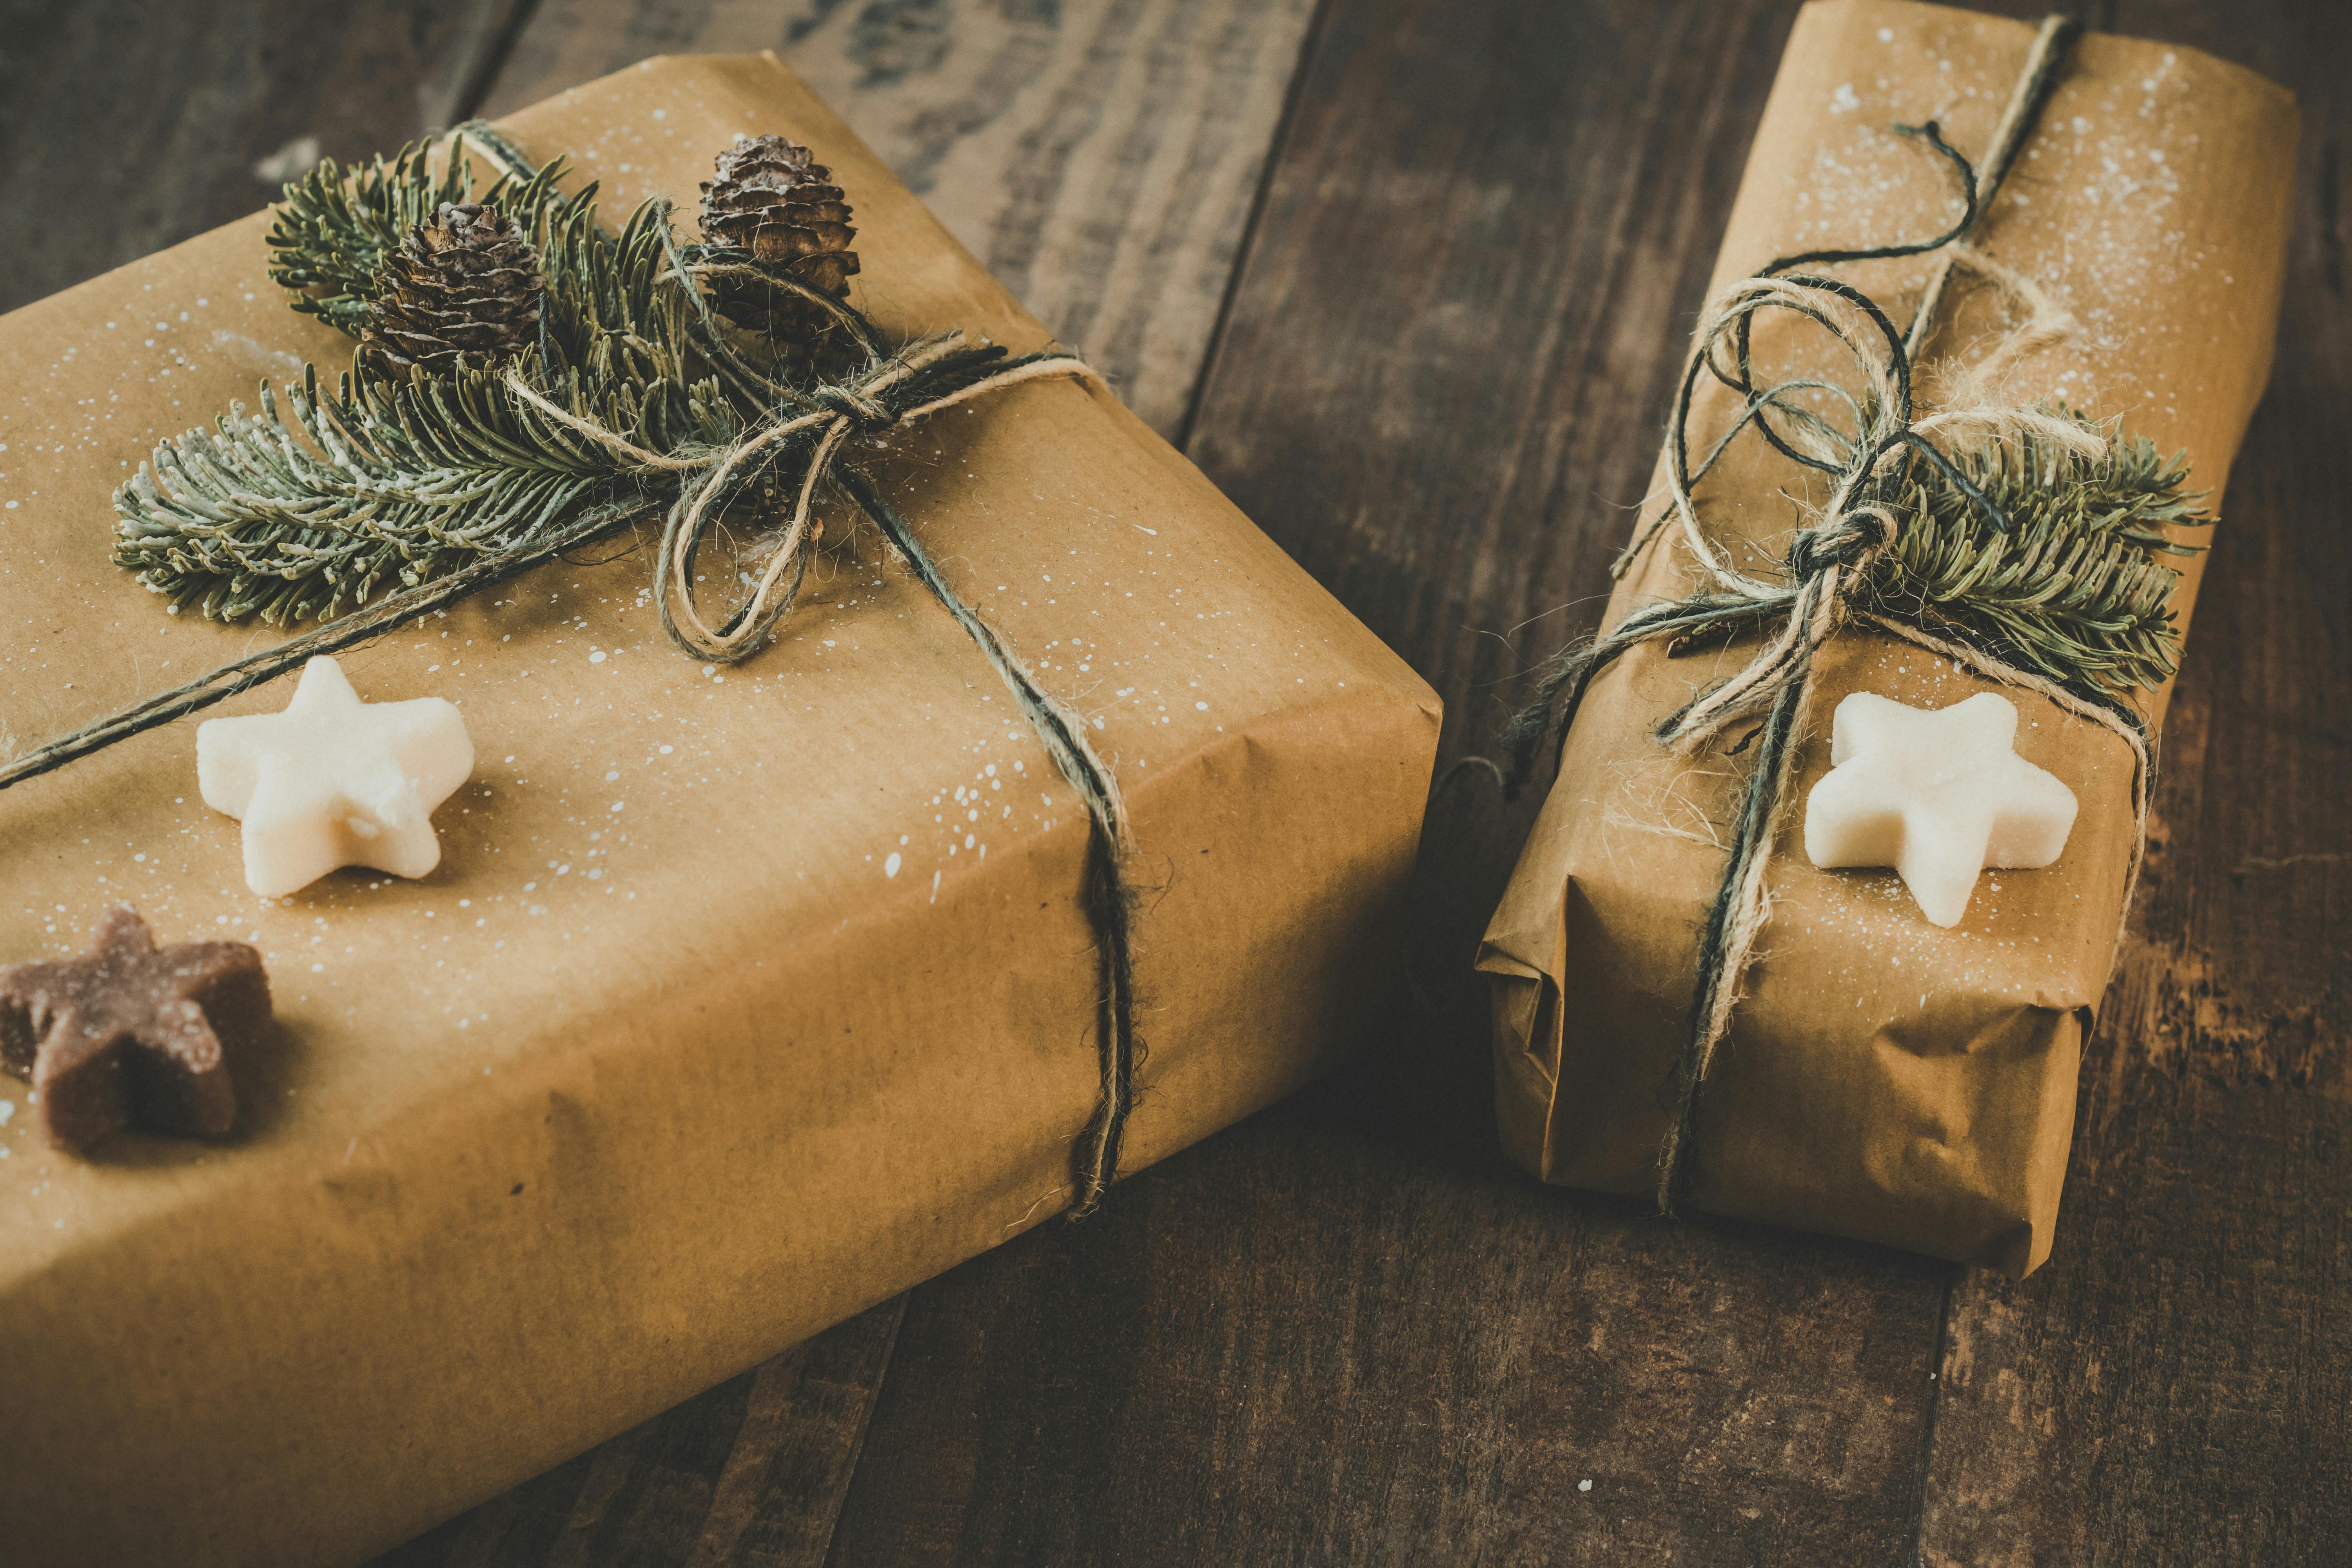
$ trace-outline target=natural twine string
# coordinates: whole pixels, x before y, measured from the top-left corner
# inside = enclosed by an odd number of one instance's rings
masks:
[[[1693,346],[1668,426],[1664,454],[1670,504],[1639,531],[1614,568],[1621,577],[1668,523],[1676,523],[1706,589],[1633,611],[1592,644],[1560,655],[1505,735],[1510,786],[1524,784],[1548,736],[1560,748],[1590,682],[1627,649],[1664,637],[1671,648],[1761,632],[1770,638],[1742,669],[1668,715],[1654,731],[1660,742],[1685,752],[1717,741],[1730,724],[1761,712],[1762,723],[1735,749],[1758,752],[1735,823],[1726,866],[1701,936],[1692,1016],[1675,1069],[1675,1108],[1661,1148],[1656,1194],[1662,1212],[1676,1213],[1693,1181],[1702,1089],[1741,995],[1741,984],[1770,912],[1768,865],[1791,805],[1791,782],[1810,716],[1815,654],[1842,624],[1858,619],[1949,658],[1989,679],[2034,692],[2119,736],[2135,754],[2133,885],[2144,846],[2154,746],[2140,713],[2123,703],[2091,700],[1941,631],[1853,604],[1874,560],[1897,537],[1899,518],[1873,497],[1883,474],[1918,460],[1931,464],[2004,533],[2011,523],[1931,440],[1971,429],[2000,438],[2032,434],[2095,458],[2105,449],[2097,434],[2035,408],[2001,405],[1998,376],[2024,354],[2063,337],[2073,323],[2039,287],[1966,247],[2046,103],[2080,24],[2054,16],[2042,24],[1980,172],[1943,141],[1937,124],[1896,130],[1920,137],[1959,173],[1965,213],[1948,232],[1922,243],[1787,256],[1730,286],[1710,308]],[[1692,492],[1738,435],[1751,426],[1786,458],[1833,478],[1831,499],[1786,551],[1782,581],[1738,572],[1701,530]],[[1978,370],[1957,379],[1955,405],[1915,418],[1913,365],[1930,336],[1950,274],[1964,266],[2025,304],[2030,319]],[[1759,384],[1751,361],[1752,323],[1767,310],[1789,311],[1825,328],[1859,370],[1859,390],[1815,378]],[[1873,299],[1847,283],[1798,268],[1941,253],[1910,330],[1900,332]],[[1701,375],[1712,376],[1743,399],[1729,426],[1694,466],[1686,426]],[[1853,435],[1797,401],[1808,393],[1837,399],[1853,415]]]
[[[739,662],[762,646],[793,605],[824,528],[814,509],[827,486],[851,499],[974,643],[1005,685],[1061,775],[1084,801],[1090,832],[1080,899],[1097,942],[1099,1086],[1096,1105],[1072,1150],[1072,1219],[1094,1213],[1118,1173],[1125,1124],[1133,1108],[1142,1047],[1134,1027],[1133,897],[1122,872],[1129,845],[1127,814],[1114,774],[1089,743],[1087,721],[1045,689],[994,629],[957,594],[914,531],[866,476],[841,461],[856,440],[877,444],[900,426],[1029,381],[1071,378],[1108,395],[1108,383],[1078,356],[1052,352],[1016,357],[953,329],[886,353],[883,336],[859,311],[825,292],[711,253],[686,254],[665,237],[671,269],[700,315],[705,353],[738,385],[770,404],[768,416],[725,445],[657,453],[556,402],[512,365],[502,378],[507,390],[539,416],[605,450],[623,474],[675,480],[656,562],[655,595],[663,629],[680,648],[710,662]],[[646,503],[616,500],[587,510],[542,541],[486,554],[449,575],[386,596],[273,647],[226,665],[51,741],[0,766],[0,791],[266,683],[317,658],[359,646],[645,521]],[[825,310],[867,360],[845,378],[803,389],[764,375],[732,352],[696,284],[698,278],[740,275],[800,297]],[[791,510],[755,585],[714,627],[696,606],[694,563],[733,500],[806,447]],[[517,179],[529,180],[537,171],[509,142],[477,121],[457,132]]]

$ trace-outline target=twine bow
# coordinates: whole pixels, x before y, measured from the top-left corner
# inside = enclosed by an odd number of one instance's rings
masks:
[[[812,550],[824,537],[815,505],[828,485],[840,485],[843,458],[856,437],[874,438],[967,400],[1031,380],[1068,377],[1108,393],[1100,374],[1076,354],[1050,352],[1013,358],[999,345],[972,343],[960,328],[926,338],[888,354],[870,347],[866,363],[841,380],[803,390],[762,378],[772,403],[770,416],[723,447],[670,454],[655,453],[549,398],[517,368],[507,372],[508,390],[549,419],[601,446],[630,468],[680,477],[680,490],[667,515],[656,564],[655,595],[663,629],[683,651],[713,662],[737,663],[757,650],[793,605]],[[733,500],[798,462],[792,508],[767,550],[765,565],[749,594],[714,627],[696,605],[694,568],[699,553]],[[858,312],[820,290],[805,289],[805,295],[853,323],[857,341],[877,344],[879,336]],[[682,278],[716,271],[678,261]]]
[[[2135,753],[2136,882],[2152,764],[2152,740],[2136,709],[2067,688],[1922,617],[1894,616],[1864,593],[1873,564],[1898,538],[1904,521],[1887,500],[1890,482],[1922,462],[1966,497],[1989,529],[2009,534],[2011,521],[1936,444],[1963,430],[2038,437],[2093,458],[2105,451],[2098,433],[2042,409],[2000,405],[1986,392],[2010,363],[2063,336],[2072,323],[2041,289],[1963,243],[1981,218],[2045,104],[2080,25],[2053,16],[2042,26],[1981,172],[1945,142],[1936,123],[1895,129],[1922,140],[1958,174],[1965,212],[1947,232],[1919,243],[1786,256],[1729,287],[1704,318],[1670,415],[1664,455],[1671,503],[1639,531],[1612,569],[1621,577],[1670,523],[1677,523],[1705,590],[1633,610],[1591,645],[1560,655],[1505,733],[1507,787],[1523,786],[1548,739],[1559,748],[1591,679],[1631,647],[1664,639],[1669,657],[1759,634],[1769,638],[1743,668],[1666,716],[1654,730],[1658,742],[1685,753],[1717,741],[1733,723],[1761,714],[1761,722],[1732,749],[1756,752],[1718,889],[1701,935],[1690,1024],[1675,1069],[1676,1108],[1660,1152],[1656,1196],[1663,1213],[1675,1214],[1691,1184],[1700,1094],[1769,910],[1765,874],[1784,818],[1811,694],[1814,655],[1842,625],[1857,620],[1920,646],[2000,683],[2032,690],[2120,736]],[[1740,572],[1701,529],[1692,494],[1737,437],[1751,428],[1782,456],[1832,480],[1828,501],[1786,548],[1778,580]],[[1945,410],[1921,417],[1916,410],[1913,366],[1930,332],[1949,276],[1966,266],[2028,308],[2030,320],[1960,384]],[[1787,311],[1822,326],[1846,352],[1853,384],[1809,377],[1766,383],[1755,374],[1751,351],[1754,321],[1766,311]],[[1843,280],[1799,268],[1934,253],[1940,258],[1908,331],[1900,331],[1873,298]],[[1742,400],[1727,428],[1694,464],[1687,424],[1700,378],[1712,377]],[[1820,415],[1807,398],[1843,405],[1851,427]]]

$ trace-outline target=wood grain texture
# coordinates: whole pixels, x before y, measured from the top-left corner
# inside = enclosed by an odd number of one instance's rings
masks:
[[[467,113],[499,56],[524,0],[0,0],[0,205],[13,218],[0,232],[0,310],[9,310],[256,210],[276,197],[280,184],[320,155],[346,158],[388,149]]]
[[[2084,1063],[2079,1121],[2055,1250],[2047,1267],[2021,1284],[1970,1274],[1955,1289],[1921,1543],[1929,1564],[2352,1563],[2352,794],[2345,784],[2352,672],[2352,543],[2343,523],[2352,488],[2352,315],[2345,283],[2345,156],[2352,124],[2352,14],[2335,5],[2220,6],[2122,0],[2116,29],[2194,45],[2254,67],[2296,90],[2305,114],[2297,216],[2275,375],[2234,473],[2167,737],[2147,875],[2122,964]]]
[[[1175,434],[1190,406],[1314,0],[543,0],[490,99],[498,113],[656,53],[779,50],[1027,307],[1109,374],[1128,404],[1165,434]]]
[[[1562,1198],[1496,1169],[1465,1170],[1439,1154],[1408,1155],[1349,1125],[1292,1110],[1271,1113],[1129,1180],[1098,1224],[1045,1227],[916,1292],[829,1560],[835,1564],[1741,1562],[1894,1562],[1909,1539],[1939,1274],[1901,1255],[1765,1232],[1666,1227],[1620,1206]]]
[[[1666,390],[1696,310],[1794,4],[1349,5],[1336,8],[1306,88],[1205,394],[1191,453],[1231,496],[1429,679],[1447,700],[1445,755],[1478,750],[1515,703],[1517,671],[1598,625],[1613,556],[1648,482]]]

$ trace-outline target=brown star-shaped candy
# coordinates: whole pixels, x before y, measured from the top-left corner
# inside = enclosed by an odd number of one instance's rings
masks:
[[[182,1135],[218,1135],[230,1130],[236,1110],[228,1064],[268,1028],[273,1010],[259,952],[243,942],[193,942],[158,948],[145,921],[126,904],[109,909],[94,931],[91,952],[68,960],[25,963],[0,968],[0,1066],[30,1079],[47,1139],[59,1149],[81,1153],[126,1125]]]

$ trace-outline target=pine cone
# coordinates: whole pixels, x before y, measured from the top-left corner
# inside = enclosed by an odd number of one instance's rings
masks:
[[[526,350],[535,340],[544,284],[533,248],[518,227],[496,207],[444,203],[433,226],[414,226],[399,251],[386,260],[363,340],[380,360],[397,372],[420,367],[436,374],[466,367],[487,367]]]
[[[856,232],[849,224],[851,209],[827,167],[814,163],[811,150],[779,135],[739,136],[732,147],[716,157],[716,181],[702,184],[701,226],[706,243],[747,251],[758,263],[839,299],[846,297],[848,278],[860,270],[857,255],[848,247]],[[805,346],[821,335],[832,319],[822,307],[749,281],[723,278],[714,280],[714,302],[720,312],[745,328],[765,332],[781,343]]]

